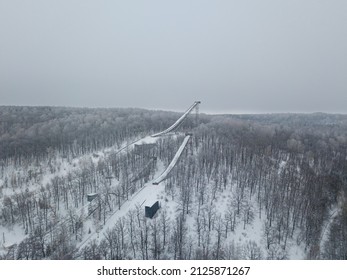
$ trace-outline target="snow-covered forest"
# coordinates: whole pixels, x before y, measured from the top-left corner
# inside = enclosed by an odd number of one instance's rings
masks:
[[[174,133],[159,137],[150,136],[167,128],[180,117],[179,113],[138,109],[101,109],[46,107],[0,107],[0,259],[347,259],[347,115],[317,114],[216,115],[190,114]],[[192,135],[177,163],[168,177],[157,185],[151,184],[170,164],[187,133]],[[145,216],[145,206],[150,206],[157,200],[161,206],[152,219]]]

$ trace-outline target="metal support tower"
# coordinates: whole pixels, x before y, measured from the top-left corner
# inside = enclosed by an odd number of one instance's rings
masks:
[[[198,120],[199,114],[199,106],[200,102],[196,105],[195,110],[195,125],[198,126],[198,124],[199,118]]]

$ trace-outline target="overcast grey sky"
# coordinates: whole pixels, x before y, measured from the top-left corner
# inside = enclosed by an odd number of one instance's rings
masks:
[[[102,107],[136,107],[184,111],[194,100],[202,100],[201,112],[340,112],[347,113],[347,0],[341,0],[171,0],[92,0],[0,0],[0,105],[40,105]]]

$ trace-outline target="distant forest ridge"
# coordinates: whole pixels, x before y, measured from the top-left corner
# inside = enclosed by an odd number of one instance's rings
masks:
[[[16,158],[34,155],[39,156],[44,156],[49,148],[59,149],[63,154],[74,145],[83,147],[82,152],[95,150],[121,142],[130,137],[142,134],[149,134],[166,128],[177,119],[180,113],[132,108],[78,108],[41,106],[37,107],[23,106],[0,106],[0,159]],[[322,134],[330,137],[330,141],[341,141],[346,137],[347,125],[347,115],[318,113],[308,114],[287,113],[279,114],[258,114],[212,115],[200,114],[200,122],[206,124],[210,122],[233,123],[238,126],[243,125],[250,125],[265,126],[267,130],[282,131],[288,134],[293,134],[295,139],[304,133],[313,135]],[[189,127],[194,118],[190,118],[183,123],[183,127]]]
[[[81,147],[81,149],[75,149],[73,152],[79,154],[110,146],[116,143],[120,143],[128,138],[160,130],[165,128],[177,119],[179,113],[156,111],[151,111],[143,109],[123,108],[108,109],[90,108],[43,107],[0,106],[0,159],[12,158],[17,159],[24,157],[31,156],[41,157],[46,155],[49,148],[57,149],[64,154],[75,147]]]

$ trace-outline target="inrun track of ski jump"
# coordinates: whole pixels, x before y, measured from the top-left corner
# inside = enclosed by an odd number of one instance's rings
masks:
[[[169,174],[176,164],[182,153],[189,140],[191,136],[192,135],[186,135],[186,136],[171,162],[166,169],[158,178],[153,181],[153,185],[157,185],[161,182],[166,179]]]
[[[152,137],[156,137],[161,136],[173,131],[174,130],[184,121],[189,114],[194,108],[198,108],[198,107],[201,102],[199,101],[195,101],[192,106],[188,108],[186,112],[172,125],[170,127],[163,131],[152,135]]]
[[[153,182],[154,185],[157,185],[161,182],[166,179],[169,174],[176,164],[179,159],[181,155],[191,136],[191,134],[187,134],[182,143],[171,162],[163,173],[156,179]],[[152,135],[152,137],[156,137],[161,136],[173,131],[174,130],[182,123],[193,109],[198,107],[201,102],[199,101],[195,101],[192,106],[187,109],[187,110],[175,123],[165,130],[161,132]]]

